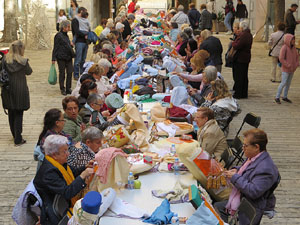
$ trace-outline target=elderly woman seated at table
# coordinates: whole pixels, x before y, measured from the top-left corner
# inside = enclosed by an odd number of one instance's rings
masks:
[[[104,131],[107,127],[113,125],[109,122],[113,121],[110,118],[108,122],[101,113],[101,109],[104,103],[104,97],[101,96],[96,94],[92,94],[88,97],[87,102],[84,106],[80,111],[79,114],[82,118],[83,122],[87,125],[91,125],[96,127],[102,131]],[[92,115],[95,111],[96,115],[96,121],[92,121]]]
[[[228,89],[228,87],[225,81],[223,80],[218,80],[211,82],[212,92],[209,93],[207,97],[205,102],[200,106],[203,107],[208,107],[214,111],[215,116],[216,120],[226,136],[228,135],[229,128],[229,124],[234,116],[235,116],[241,112],[240,107],[236,100],[232,96]]]
[[[194,120],[196,121],[196,122],[199,128],[197,136],[197,138],[200,143],[200,147],[208,153],[219,161],[221,157],[221,155],[228,146],[227,145],[226,139],[223,132],[218,125],[215,119],[214,118],[214,112],[210,109],[206,107],[202,107],[197,110]]]
[[[67,96],[69,97],[65,97],[62,101],[62,105],[65,113],[64,114],[65,124],[63,130],[65,133],[71,136],[73,141],[76,142],[81,141],[81,132],[85,129],[85,125],[82,121],[82,118],[78,115],[79,107],[79,103],[77,98],[73,96]]]
[[[267,134],[262,130],[256,128],[244,132],[244,139],[243,150],[247,160],[240,166],[225,172],[226,177],[228,178],[233,186],[233,188],[228,201],[226,201],[215,203],[215,207],[224,221],[227,222],[229,215],[233,215],[237,210],[243,197],[245,197],[252,205],[256,210],[256,215],[253,222],[251,224],[260,224],[261,219],[265,210],[274,209],[276,199],[273,193],[273,185],[277,183],[279,175],[278,169],[266,149],[266,146],[268,142]],[[239,210],[238,215],[240,225],[250,224],[249,219],[244,212],[240,211]]]
[[[93,174],[93,168],[86,168],[79,176],[75,177],[69,166],[66,165],[69,154],[68,149],[68,140],[66,137],[59,135],[51,135],[46,138],[44,145],[45,153],[46,155],[44,160],[33,181],[35,187],[43,202],[40,220],[41,224],[59,224],[62,218],[60,218],[54,203],[57,198],[60,197],[69,203],[69,209],[72,213],[72,209],[75,203],[78,199],[77,195],[86,187],[85,179]],[[65,212],[58,212],[62,214]]]
[[[85,170],[87,165],[95,158],[95,155],[99,150],[102,145],[103,135],[102,131],[95,127],[89,127],[83,131],[82,134],[82,141],[77,143],[76,145],[70,147],[69,150],[70,154],[68,158],[67,163],[73,171],[77,171],[77,175],[78,174]]]

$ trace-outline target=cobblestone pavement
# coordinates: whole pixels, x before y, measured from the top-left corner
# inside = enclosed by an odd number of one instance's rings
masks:
[[[267,51],[264,43],[254,42],[252,50],[252,60],[249,70],[249,98],[245,100],[240,100],[239,102],[242,108],[242,112],[238,117],[234,118],[230,128],[230,136],[233,136],[239,127],[245,114],[249,112],[253,112],[262,117],[260,128],[264,129],[268,134],[269,139],[268,150],[278,167],[282,177],[282,180],[276,192],[277,200],[277,213],[275,218],[271,220],[264,218],[262,224],[300,224],[300,216],[299,212],[300,204],[300,193],[299,195],[300,181],[299,165],[300,157],[300,131],[299,133],[300,121],[299,109],[300,101],[300,84],[299,69],[295,74],[290,90],[289,97],[293,102],[293,104],[283,102],[280,106],[274,103],[274,97],[279,84],[270,82],[270,59],[267,55]],[[51,50],[39,51],[31,51],[27,50],[26,54],[34,71],[32,75],[28,77],[28,83],[30,91],[31,103],[31,107],[29,111],[25,112],[24,119],[24,129],[23,134],[28,143],[20,147],[14,147],[12,137],[10,133],[7,117],[1,109],[0,112],[0,174],[1,178],[0,183],[0,225],[5,224],[14,224],[11,218],[11,213],[17,199],[28,183],[34,176],[36,171],[36,163],[33,159],[33,150],[42,127],[42,121],[44,113],[49,109],[54,107],[62,109],[61,102],[62,97],[59,91],[58,85],[52,86],[47,83],[47,77],[50,66],[51,54]],[[227,68],[223,68],[223,75],[231,88],[232,86],[232,76],[231,69]],[[219,36],[223,43],[224,49],[227,49],[228,40],[228,36],[220,35]]]

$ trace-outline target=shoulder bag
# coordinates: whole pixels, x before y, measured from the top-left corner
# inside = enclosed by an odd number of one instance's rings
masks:
[[[278,44],[284,35],[284,32],[282,35],[276,43],[269,51],[268,55],[271,56],[271,54],[274,49]]]

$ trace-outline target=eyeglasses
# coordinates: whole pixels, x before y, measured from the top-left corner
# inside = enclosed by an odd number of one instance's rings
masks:
[[[256,144],[243,144],[242,146],[244,147],[248,147],[252,145],[252,146]]]
[[[103,106],[103,103],[94,103],[94,104],[99,106]]]
[[[57,120],[61,122],[66,122],[66,119],[62,119],[64,120]]]

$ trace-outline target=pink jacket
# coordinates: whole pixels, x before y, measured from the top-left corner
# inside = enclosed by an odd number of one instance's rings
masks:
[[[279,59],[282,65],[282,72],[293,73],[294,73],[299,65],[299,55],[295,47],[296,46],[291,46],[291,41],[294,37],[294,35],[290,34],[285,34],[284,39],[284,44],[280,52]]]
[[[116,55],[117,55],[121,54],[124,50],[118,45],[115,49],[115,51]]]

